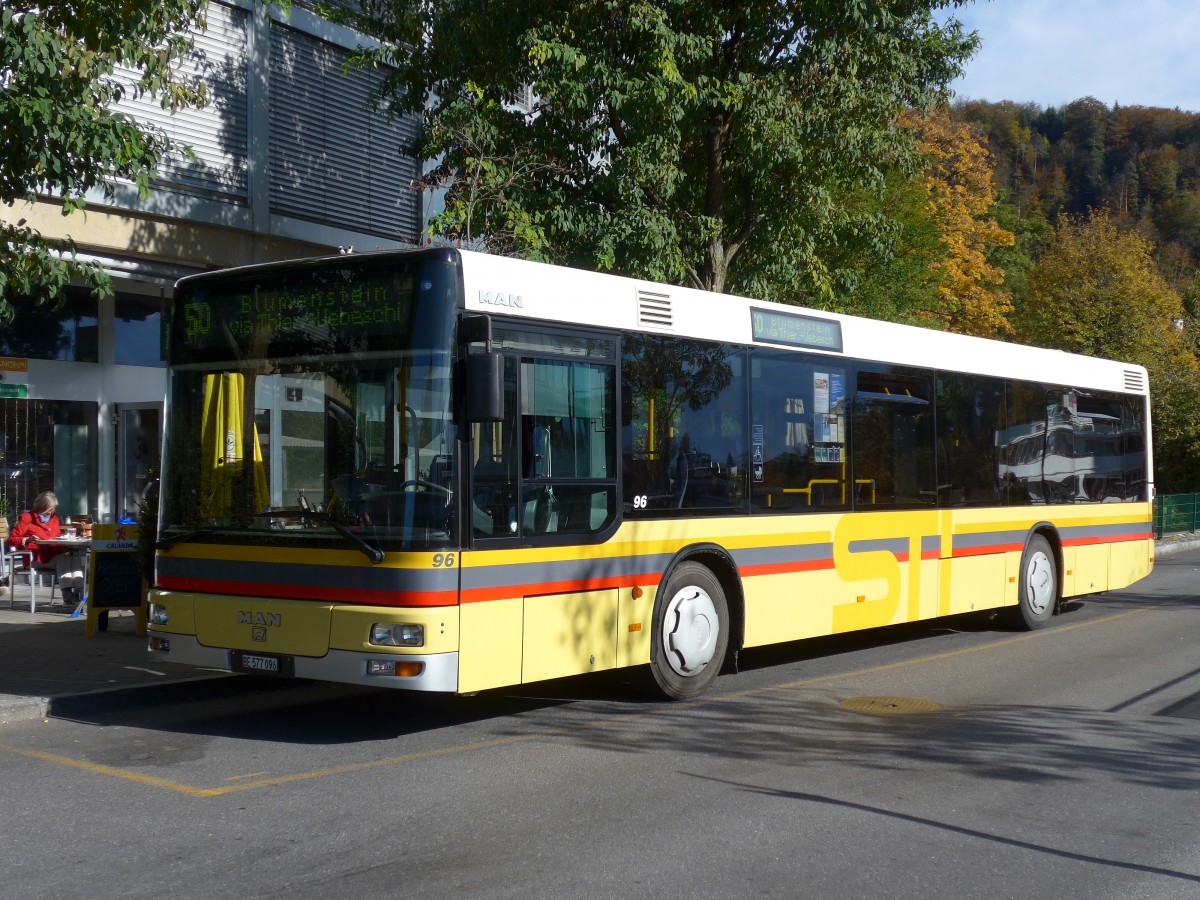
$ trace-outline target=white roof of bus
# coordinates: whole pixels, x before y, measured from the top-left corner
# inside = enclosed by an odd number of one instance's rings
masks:
[[[503,257],[461,251],[467,311],[514,316],[627,331],[680,335],[719,342],[765,346],[777,346],[752,339],[750,308],[804,314],[841,323],[844,353],[831,355],[1003,377],[1127,393],[1147,393],[1147,371],[1141,366],[939,331],[814,310]],[[650,325],[639,321],[643,293],[650,293],[670,306],[670,326]]]

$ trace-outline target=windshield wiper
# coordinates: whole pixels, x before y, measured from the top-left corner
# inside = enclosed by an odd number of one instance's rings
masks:
[[[307,519],[328,525],[365,555],[372,563],[377,564],[383,561],[385,555],[383,550],[369,543],[345,525],[328,514],[311,509],[298,509],[278,510],[252,514],[252,518],[294,518]]]

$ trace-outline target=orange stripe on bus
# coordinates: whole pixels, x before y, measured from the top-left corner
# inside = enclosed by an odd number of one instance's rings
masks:
[[[1010,552],[1020,552],[1023,548],[1023,544],[996,544],[996,545],[961,548],[953,550],[952,555],[953,558],[960,558],[1003,553]]]
[[[744,577],[751,577],[780,574],[790,574],[800,572],[832,569],[834,564],[832,559],[823,559],[821,560],[812,560],[744,566],[739,567],[739,573]]]
[[[1063,542],[1064,546],[1072,546],[1093,545],[1109,543],[1116,543],[1136,541],[1146,541],[1151,539],[1149,531],[1144,534],[1135,534],[1116,536],[1107,536],[1086,538],[1066,539]]]
[[[661,577],[660,573],[646,573],[612,578],[602,578],[570,580],[523,585],[506,585],[468,589],[462,590],[461,603],[472,603],[511,598],[521,596],[533,596],[632,587],[649,583],[656,583]]]

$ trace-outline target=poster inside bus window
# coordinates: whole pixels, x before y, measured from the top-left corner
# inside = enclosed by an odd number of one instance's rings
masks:
[[[814,441],[813,458],[816,463],[841,463],[844,459],[845,437],[843,411],[845,392],[845,373],[838,371],[830,372],[814,371],[813,376],[813,412]]]

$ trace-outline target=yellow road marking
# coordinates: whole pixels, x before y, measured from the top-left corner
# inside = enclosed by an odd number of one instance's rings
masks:
[[[97,774],[109,776],[198,798],[212,798],[261,788],[374,769],[475,751],[498,748],[587,729],[596,729],[673,711],[682,708],[698,708],[843,679],[875,674],[921,664],[931,663],[1088,627],[1110,623],[1157,607],[1144,607],[1097,619],[1030,633],[990,643],[847,672],[812,677],[684,703],[659,706],[639,712],[563,727],[543,729],[528,734],[481,741],[356,763],[250,781],[214,788],[201,788],[166,779],[52,753],[0,744],[0,750]],[[255,778],[262,773],[253,773],[239,778]]]

